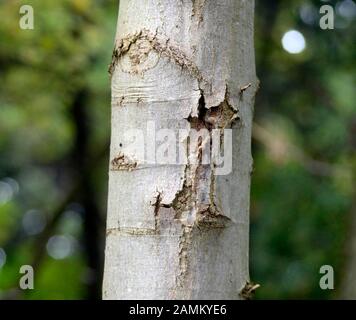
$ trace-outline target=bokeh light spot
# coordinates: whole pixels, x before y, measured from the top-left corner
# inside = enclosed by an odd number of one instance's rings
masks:
[[[282,38],[282,45],[285,51],[292,54],[296,54],[300,53],[304,50],[306,46],[306,42],[304,36],[298,31],[294,30],[290,30],[284,34]]]
[[[13,190],[10,184],[4,181],[0,181],[0,205],[9,202],[12,198],[14,194]]]
[[[44,215],[41,211],[37,210],[28,210],[24,215],[22,219],[22,225],[24,230],[27,235],[36,235],[42,232],[46,225],[46,220]]]
[[[356,4],[351,0],[343,0],[345,1],[338,2],[336,6],[337,12],[337,13],[343,17],[351,20],[352,19],[356,16]]]
[[[51,237],[48,241],[46,246],[48,254],[53,258],[57,260],[65,259],[66,258],[70,256],[73,252],[74,246],[74,242],[72,238],[68,236],[62,235],[56,235]]]
[[[5,265],[6,261],[6,255],[5,251],[1,248],[0,249],[0,268],[1,268]]]

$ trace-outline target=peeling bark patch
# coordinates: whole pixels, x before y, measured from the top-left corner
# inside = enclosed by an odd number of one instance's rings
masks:
[[[182,212],[187,211],[189,211],[193,206],[192,200],[193,196],[192,194],[193,190],[191,185],[188,185],[186,179],[182,189],[177,193],[175,198],[173,201],[172,206],[176,213],[175,217],[176,219],[180,219],[182,215]]]
[[[134,65],[138,65],[147,58],[152,49],[161,56],[166,57],[182,68],[188,71],[188,73],[199,81],[199,82],[204,80],[199,70],[192,60],[176,45],[170,44],[170,39],[158,35],[157,33],[153,33],[146,29],[144,29],[134,34],[131,34],[120,40],[116,45],[112,55],[112,61],[109,67],[109,74],[112,76],[119,61],[122,56],[129,52],[129,56],[133,64]]]
[[[207,126],[217,129],[222,129],[230,127],[234,120],[239,118],[237,110],[234,109],[229,103],[227,99],[225,99],[219,106],[210,108],[207,112],[204,120]]]
[[[201,96],[199,100],[198,113],[198,117],[194,117],[190,115],[187,120],[191,123],[191,128],[198,130],[202,128],[206,128],[210,131],[213,129],[222,129],[229,128],[235,120],[239,119],[238,110],[231,105],[229,101],[229,97],[227,87],[225,90],[225,97],[223,101],[217,106],[206,108],[204,96],[204,93],[201,89]]]
[[[215,203],[215,185],[216,181],[214,176],[215,170],[214,164],[202,164],[202,150],[205,148],[208,141],[212,142],[212,129],[224,129],[231,126],[234,121],[239,118],[237,110],[231,106],[228,100],[227,90],[226,90],[224,99],[219,106],[207,109],[205,103],[203,91],[201,91],[201,96],[199,100],[196,117],[191,115],[187,118],[191,128],[198,131],[202,129],[208,131],[210,140],[199,137],[198,144],[196,150],[191,150],[187,145],[188,163],[185,168],[183,186],[176,194],[171,206],[175,211],[175,219],[178,219],[185,226],[212,228],[224,228],[232,221],[224,215]],[[193,158],[198,160],[194,163],[188,161]]]
[[[132,159],[120,152],[119,155],[114,158],[111,162],[111,170],[114,171],[131,171],[137,168],[138,162]]]
[[[239,294],[242,298],[246,300],[250,300],[253,296],[254,292],[261,286],[259,284],[255,284],[251,282],[246,282],[245,286],[244,287],[240,292]]]

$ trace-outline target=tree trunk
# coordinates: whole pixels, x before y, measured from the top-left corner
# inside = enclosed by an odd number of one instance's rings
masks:
[[[199,0],[159,1],[121,0],[120,5],[115,49],[110,70],[112,77],[112,130],[109,181],[109,191],[103,299],[239,299],[249,280],[248,263],[249,206],[250,176],[252,168],[251,145],[251,132],[254,96],[257,88],[253,43],[253,26],[254,0]],[[216,151],[220,142],[225,156]]]

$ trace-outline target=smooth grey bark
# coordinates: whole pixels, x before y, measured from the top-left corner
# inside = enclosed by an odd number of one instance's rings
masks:
[[[253,38],[254,0],[146,0],[121,0],[120,5],[115,48],[110,71],[112,78],[112,128],[107,229],[103,294],[103,299],[238,299],[250,292],[248,265],[250,176],[252,169],[251,144],[251,132],[254,96],[257,89],[255,69]],[[162,141],[152,144],[149,139],[153,134],[152,122],[156,129],[173,129],[177,132],[183,129],[189,134],[192,130],[206,129],[211,136],[214,129],[232,128],[232,172],[227,175],[217,175],[217,163],[197,164],[190,160],[201,158],[202,141],[194,150],[189,149],[186,164],[152,164],[146,152],[162,145]],[[144,134],[146,151],[144,159],[139,151],[125,149],[130,142],[125,140],[125,134],[133,129],[141,129]],[[186,137],[180,142],[188,144]]]

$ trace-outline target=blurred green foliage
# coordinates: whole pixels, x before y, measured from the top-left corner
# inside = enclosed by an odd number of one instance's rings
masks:
[[[100,276],[91,274],[101,270],[92,270],[88,264],[88,251],[98,252],[93,248],[89,248],[84,238],[89,201],[82,199],[90,183],[98,209],[95,214],[102,214],[98,232],[103,233],[106,202],[107,159],[103,153],[108,148],[110,121],[110,83],[107,71],[113,46],[118,8],[116,1],[69,0],[53,1],[34,0],[30,1],[8,1],[0,3],[2,20],[0,27],[1,42],[0,57],[0,71],[1,75],[0,100],[1,111],[0,124],[0,180],[10,177],[19,190],[11,190],[8,198],[0,193],[0,245],[6,252],[6,262],[0,270],[0,297],[62,299],[77,299],[94,296],[87,293],[92,282],[96,288],[95,293],[98,297],[100,289]],[[24,225],[24,216],[34,209],[39,211],[50,231],[49,236],[64,235],[70,240],[71,252],[63,259],[55,259],[46,253],[46,239],[42,239],[43,230],[33,231]],[[23,264],[37,264],[38,255],[41,261],[39,270],[35,274],[35,291],[18,292],[19,267]],[[19,7],[25,3],[33,6],[35,15],[34,30],[20,30],[19,25]],[[91,161],[90,181],[76,193],[71,191],[72,185],[85,175],[85,161]],[[68,243],[53,245],[57,251],[65,250]],[[79,219],[77,229],[69,227]],[[70,202],[65,201],[71,192]],[[52,220],[58,221],[52,226]],[[98,245],[102,249],[102,240]]]
[[[107,68],[111,58],[117,18],[117,2],[106,0],[60,0],[55,1],[33,0],[23,1],[1,1],[0,48],[0,249],[0,298],[55,299],[79,299],[100,297],[102,259],[106,204],[107,158],[110,124],[110,86]],[[251,203],[251,279],[263,286],[257,291],[257,298],[337,298],[338,291],[324,291],[319,288],[319,268],[325,264],[333,265],[336,272],[336,290],[342,280],[348,225],[353,197],[352,167],[355,157],[352,153],[352,127],[355,123],[355,12],[344,10],[351,0],[329,1],[336,11],[336,30],[321,30],[319,26],[319,7],[326,2],[306,0],[258,0],[256,8],[256,45],[257,71],[262,84],[256,100],[253,151],[255,159]],[[283,49],[280,38],[290,29],[297,29],[306,38],[306,48],[302,53],[293,55]],[[18,291],[19,269],[22,264],[35,265],[35,290]],[[22,4],[32,4],[35,14],[35,30],[20,30],[19,25],[19,9]]]
[[[255,168],[252,183],[251,216],[251,275],[253,280],[261,284],[261,288],[257,290],[256,298],[337,298],[340,293],[343,276],[353,192],[353,185],[351,168],[356,156],[352,152],[353,127],[355,123],[356,110],[355,77],[355,5],[350,1],[327,1],[335,10],[335,30],[321,30],[319,26],[319,8],[326,3],[321,1],[274,1],[257,1],[256,20],[256,42],[257,72],[261,81],[261,89],[257,97],[255,108],[254,152]],[[292,29],[300,31],[306,40],[306,48],[302,53],[294,55],[283,50],[281,39],[284,33]],[[321,290],[319,286],[319,270],[322,265],[332,265],[335,271],[335,291]],[[345,13],[345,7],[350,9]]]

